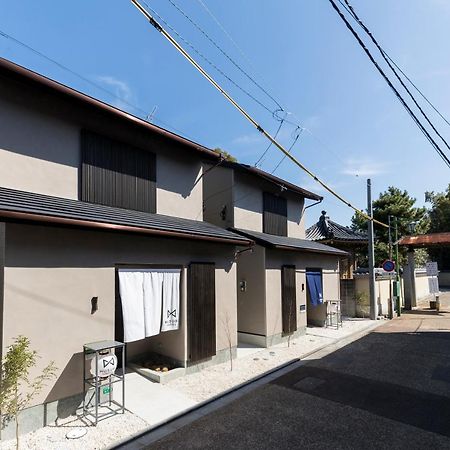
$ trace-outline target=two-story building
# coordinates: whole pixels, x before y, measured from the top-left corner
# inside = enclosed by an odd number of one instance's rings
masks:
[[[228,357],[230,344],[235,350],[237,342],[236,252],[251,245],[248,238],[203,221],[203,161],[218,161],[218,155],[208,149],[5,60],[0,58],[0,320],[2,357],[17,335],[27,336],[41,357],[40,365],[53,360],[58,368],[56,381],[45,388],[36,402],[47,405],[45,411],[41,406],[32,413],[34,422],[72,413],[79,404],[82,390],[82,348],[85,343],[114,339],[126,342],[127,357],[131,360],[146,352],[156,352],[189,367],[208,361],[222,361]]]
[[[326,300],[339,300],[339,260],[347,255],[344,251],[305,239],[305,200],[311,200],[317,202],[321,200],[320,196],[254,167],[232,162],[226,162],[216,167],[211,166],[204,178],[204,219],[253,240],[256,244],[252,249],[241,252],[237,260],[237,299],[237,316],[239,341],[267,347],[273,345],[290,336],[305,333],[307,323],[324,326],[326,318]]]

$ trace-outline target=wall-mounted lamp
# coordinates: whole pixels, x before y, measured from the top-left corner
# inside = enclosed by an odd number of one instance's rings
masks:
[[[242,292],[246,292],[247,288],[247,281],[243,280],[241,281],[240,281],[239,285],[241,293]]]
[[[222,210],[221,208],[220,215],[221,219],[225,221],[227,216],[227,206],[225,205],[223,205]]]
[[[98,297],[92,297],[91,300],[91,315],[95,313],[98,309]]]

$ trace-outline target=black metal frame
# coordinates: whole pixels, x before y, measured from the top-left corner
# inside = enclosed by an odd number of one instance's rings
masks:
[[[99,420],[109,417],[116,414],[121,410],[122,415],[125,413],[125,369],[126,365],[125,356],[125,343],[114,341],[105,341],[105,345],[95,349],[90,346],[97,343],[85,344],[83,347],[83,415],[90,420],[88,416],[93,416],[95,420],[91,421],[96,427]],[[98,361],[99,353],[103,351],[113,349],[120,350],[121,358],[121,375],[115,374],[109,375],[106,383],[102,384],[98,376]],[[99,415],[98,409],[100,405],[100,389],[106,386],[109,387],[108,411]],[[96,366],[96,376],[86,377],[86,364],[87,356],[95,354]],[[112,386],[122,381],[122,403],[112,399]],[[94,394],[87,403],[85,400],[90,389],[94,389]],[[93,397],[95,398],[94,406],[89,406]],[[112,405],[118,406],[120,410],[113,410]],[[94,414],[89,410],[94,409]]]

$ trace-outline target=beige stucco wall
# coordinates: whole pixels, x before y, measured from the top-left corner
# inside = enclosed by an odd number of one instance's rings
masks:
[[[78,199],[78,168],[80,163],[79,153],[80,141],[79,137],[80,131],[76,125],[60,119],[50,114],[40,113],[2,98],[2,88],[0,88],[0,186],[15,189],[75,199]]]
[[[85,128],[149,151],[157,154],[157,213],[186,218],[202,220],[203,198],[201,159],[199,155],[174,143],[163,142],[150,133],[137,133],[130,130],[125,125],[114,127],[111,122],[106,122],[102,116],[79,110],[74,106],[70,108],[59,100],[54,105],[52,98],[45,97],[41,102],[37,93],[30,92],[31,98],[25,95],[25,90],[17,91],[17,85],[10,85],[2,81],[0,85],[0,186],[21,190],[74,199],[79,199],[79,182],[81,162],[80,131]]]
[[[252,252],[249,251],[239,254],[237,264],[237,294],[238,302],[237,306],[238,324],[238,332],[247,333],[264,336],[266,335],[265,304],[266,293],[265,292],[266,281],[265,266],[265,248],[260,246],[255,246]],[[240,281],[245,281],[247,285],[245,292],[240,290]]]
[[[42,356],[41,365],[53,359],[58,367],[58,379],[46,388],[36,403],[58,399],[81,391],[81,352],[83,344],[94,341],[114,338],[115,284],[115,264],[130,264],[138,266],[144,264],[174,264],[184,266],[182,295],[181,326],[180,330],[163,333],[144,342],[130,343],[128,347],[129,356],[137,355],[144,350],[155,350],[180,360],[185,360],[187,352],[186,321],[186,268],[191,261],[216,262],[216,333],[217,351],[228,347],[228,333],[223,324],[222,318],[228,316],[233,345],[236,345],[236,292],[236,271],[233,259],[235,249],[230,246],[181,240],[154,238],[148,236],[63,229],[39,226],[7,224],[6,233],[6,254],[3,340],[5,349],[17,335],[23,334],[30,338],[32,345]],[[98,297],[98,311],[91,315],[91,299],[94,295]]]
[[[279,194],[280,190],[273,185],[266,182],[255,177],[235,172],[233,197],[234,205],[234,227],[261,232],[263,231],[263,192],[269,192]],[[305,221],[303,212],[304,204],[304,198],[298,195],[286,191],[283,195],[287,200],[288,237],[305,238]]]
[[[325,320],[326,311],[324,305],[313,307],[309,301],[309,295],[307,295],[306,274],[306,269],[318,268],[322,269],[323,290],[324,300],[335,299],[339,299],[340,284],[339,281],[339,262],[336,256],[316,254],[312,253],[290,251],[274,250],[268,250],[266,260],[267,273],[266,286],[267,321],[267,331],[269,336],[278,334],[282,332],[281,313],[281,267],[284,265],[296,265],[297,311],[297,328],[305,326],[307,321],[315,321],[319,322]],[[300,312],[300,305],[306,305],[306,312]]]
[[[161,153],[157,155],[157,213],[197,220],[203,220],[203,190],[202,165],[200,160],[189,155],[177,154],[175,159],[174,155],[168,155]]]
[[[234,173],[232,169],[218,166],[215,167],[209,164],[205,164],[204,168],[203,187],[203,194],[204,210],[203,219],[208,222],[224,228],[232,227],[234,223],[233,193]],[[223,218],[221,214],[225,207],[225,217]]]
[[[288,217],[288,236],[291,237],[303,239],[305,238],[305,225],[304,202],[304,198],[297,196],[290,195],[287,200]]]
[[[261,232],[263,231],[263,219],[262,215],[263,211],[263,192],[254,178],[247,177],[239,173],[235,172],[234,179],[233,201],[234,203],[234,226],[238,228]]]

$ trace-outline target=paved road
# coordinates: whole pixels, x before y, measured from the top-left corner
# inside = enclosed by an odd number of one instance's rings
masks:
[[[449,311],[438,313],[424,309],[412,312],[387,323],[370,334],[351,344],[321,358],[312,359],[306,364],[249,393],[237,400],[152,444],[148,449],[156,450],[171,449],[374,449],[427,449],[450,448],[450,292],[443,301],[443,309]]]

